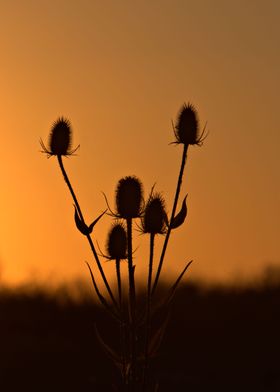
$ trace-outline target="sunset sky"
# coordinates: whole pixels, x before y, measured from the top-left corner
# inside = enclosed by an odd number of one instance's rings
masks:
[[[147,197],[153,184],[164,194],[170,213],[181,157],[181,146],[169,145],[174,139],[171,121],[175,119],[183,102],[192,102],[198,110],[201,128],[207,123],[209,135],[202,147],[190,147],[180,201],[188,193],[188,216],[184,226],[176,230],[172,235],[163,271],[165,277],[174,277],[189,259],[194,259],[189,276],[211,282],[252,279],[260,274],[270,265],[280,267],[280,144],[279,113],[280,91],[280,3],[276,0],[261,1],[253,0],[218,1],[158,0],[140,1],[92,0],[24,1],[1,1],[0,32],[1,162],[0,169],[1,183],[0,270],[1,282],[12,284],[37,280],[44,283],[67,282],[78,278],[89,279],[84,260],[92,261],[87,241],[77,231],[74,224],[72,200],[64,182],[55,157],[48,159],[40,152],[39,137],[46,142],[53,122],[62,115],[70,119],[73,129],[73,145],[81,145],[77,155],[63,161],[79,198],[86,219],[89,223],[106,208],[102,192],[106,194],[113,209],[116,183],[121,177],[133,174],[141,178]],[[136,275],[138,279],[146,278],[148,238],[134,231]],[[111,219],[107,215],[96,227],[94,238],[103,250]],[[113,271],[110,263],[103,261],[106,274]]]

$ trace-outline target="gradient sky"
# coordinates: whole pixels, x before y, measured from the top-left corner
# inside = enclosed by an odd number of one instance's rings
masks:
[[[2,281],[12,284],[35,279],[45,282],[67,281],[80,277],[89,278],[83,261],[92,259],[87,243],[74,226],[72,201],[54,157],[48,160],[40,151],[39,138],[47,141],[51,124],[62,114],[71,120],[74,133],[74,144],[82,145],[77,155],[64,161],[87,220],[92,221],[105,207],[103,190],[114,208],[115,183],[123,176],[135,174],[143,181],[146,196],[155,182],[157,191],[163,191],[170,212],[181,156],[181,146],[168,145],[174,138],[171,124],[184,102],[192,102],[198,110],[201,126],[206,123],[210,133],[203,147],[190,148],[181,196],[188,192],[188,216],[185,225],[173,232],[163,272],[171,277],[180,271],[188,260],[195,259],[190,274],[193,278],[224,282],[234,279],[249,279],[259,274],[269,265],[280,266],[280,183],[279,178],[280,160],[279,103],[280,99],[279,1],[190,1],[186,0],[128,1],[16,0],[1,2],[0,31],[1,61],[0,65],[1,105],[0,125],[2,145],[0,170],[1,190],[0,264]],[[135,255],[137,277],[146,277],[148,239],[136,232],[134,236],[138,249]],[[106,216],[96,228],[96,237],[102,249],[111,221]],[[104,268],[109,273],[112,267],[108,262]]]

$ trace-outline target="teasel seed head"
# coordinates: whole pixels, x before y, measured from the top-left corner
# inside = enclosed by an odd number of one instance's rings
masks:
[[[71,149],[72,139],[72,130],[71,125],[69,120],[63,117],[59,117],[54,123],[51,130],[49,137],[49,144],[48,149],[44,144],[42,140],[40,140],[41,145],[43,149],[42,153],[43,152],[50,156],[56,155],[57,156],[68,156],[73,154],[79,147],[75,148],[76,149]]]
[[[143,193],[142,184],[138,178],[134,176],[128,176],[119,180],[116,191],[116,200],[117,216],[124,219],[130,219],[140,217],[142,212],[143,198]]]
[[[165,202],[161,194],[157,193],[153,194],[153,190],[146,204],[141,223],[142,223],[142,229],[143,233],[158,234],[163,234],[166,232],[166,228],[167,216],[165,206]]]
[[[196,110],[192,104],[188,103],[183,105],[179,113],[178,117],[177,122],[174,128],[174,132],[176,140],[175,143],[179,144],[180,143],[186,145],[186,146],[191,145],[202,145],[203,141],[205,138],[205,126],[201,135],[199,135],[199,122],[198,115]]]
[[[112,227],[108,235],[107,244],[107,248],[108,258],[112,260],[117,260],[126,259],[127,257],[127,238],[126,231],[122,224],[117,222]]]

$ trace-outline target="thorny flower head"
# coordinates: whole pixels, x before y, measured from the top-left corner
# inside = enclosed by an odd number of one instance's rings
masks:
[[[174,132],[176,140],[174,143],[178,144],[180,143],[186,145],[186,146],[191,145],[197,145],[201,146],[206,137],[205,132],[206,127],[205,126],[201,134],[199,134],[199,122],[198,115],[196,110],[192,104],[188,103],[183,105],[180,111],[178,116],[176,125],[174,127]]]
[[[112,227],[108,235],[107,244],[107,250],[108,256],[106,256],[108,259],[113,260],[117,260],[126,259],[127,257],[127,238],[126,231],[122,224],[117,222]]]
[[[71,125],[69,120],[63,117],[60,117],[55,121],[53,125],[49,136],[49,140],[48,147],[46,147],[40,138],[40,143],[42,148],[42,152],[47,154],[49,157],[54,155],[61,156],[63,155],[66,156],[72,155],[79,147],[78,145],[75,149],[71,149],[72,139],[72,130]]]
[[[167,216],[165,208],[165,202],[161,194],[157,193],[153,194],[153,188],[150,196],[146,204],[144,212],[141,223],[143,233],[158,234],[163,234],[166,232],[166,228]]]
[[[143,193],[142,184],[138,178],[134,176],[128,176],[119,180],[116,191],[116,202],[117,216],[124,219],[130,219],[140,217],[142,212],[143,198]]]

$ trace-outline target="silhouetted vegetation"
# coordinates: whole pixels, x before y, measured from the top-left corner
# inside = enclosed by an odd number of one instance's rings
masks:
[[[279,336],[280,326],[280,285],[265,285],[257,287],[229,288],[216,288],[204,289],[191,283],[180,286],[176,294],[162,346],[162,350],[152,364],[154,375],[159,379],[159,392],[180,391],[242,391],[267,392],[280,390]],[[62,290],[58,296],[51,296],[42,291],[20,291],[2,290],[0,297],[0,328],[1,334],[0,379],[0,390],[5,391],[92,391],[113,391],[113,385],[118,381],[119,373],[99,345],[93,329],[96,323],[104,337],[114,348],[119,345],[118,324],[93,302],[91,297],[85,297],[79,302],[73,300]],[[166,288],[160,287],[158,291],[159,297]]]
[[[74,218],[77,229],[86,237],[105,289],[106,295],[100,291],[89,262],[88,267],[99,305],[94,304],[89,297],[84,297],[79,303],[72,300],[70,296],[51,297],[41,292],[30,295],[3,293],[1,299],[1,315],[6,315],[1,325],[4,338],[1,364],[3,389],[15,390],[20,389],[47,391],[114,391],[129,392],[202,391],[206,390],[223,391],[280,391],[279,339],[280,315],[280,285],[268,275],[264,284],[239,288],[206,288],[193,284],[178,286],[191,262],[188,262],[176,281],[165,287],[159,280],[171,232],[183,224],[187,216],[186,195],[181,201],[181,209],[177,210],[189,146],[202,144],[205,137],[205,127],[200,133],[197,114],[193,106],[189,104],[182,107],[174,127],[175,143],[182,146],[182,157],[171,214],[167,216],[164,196],[152,188],[145,201],[141,182],[136,176],[127,176],[120,179],[116,187],[115,209],[111,209],[105,197],[108,208],[91,223],[87,224],[63,164],[63,157],[72,155],[77,149],[72,149],[72,136],[70,122],[63,118],[58,119],[52,127],[48,148],[41,142],[43,152],[50,156],[56,156],[59,166],[74,202]],[[136,290],[134,253],[132,235],[136,220],[137,228],[149,236],[149,259],[147,263],[147,285],[141,290]],[[114,222],[109,232],[105,254],[98,254],[91,236],[95,226],[106,212],[113,217]],[[101,256],[114,262],[116,267],[116,282],[108,282],[102,267]],[[157,235],[165,236],[159,260],[154,261],[154,243]],[[121,260],[126,263],[128,270],[128,281],[125,285],[120,270]]]
[[[93,286],[100,303],[118,324],[114,331],[119,329],[119,344],[114,347],[100,333],[100,327],[95,325],[95,332],[99,342],[120,372],[120,380],[116,385],[115,390],[131,392],[154,392],[158,391],[159,381],[152,369],[153,358],[157,357],[170,315],[172,301],[177,287],[192,261],[187,262],[183,270],[173,284],[161,297],[156,299],[157,289],[171,232],[181,226],[185,221],[187,214],[186,195],[183,199],[181,209],[177,211],[184,171],[187,160],[187,154],[190,146],[197,145],[201,146],[206,136],[205,133],[206,125],[201,133],[197,112],[192,104],[183,104],[173,128],[175,139],[174,144],[182,146],[182,156],[172,208],[170,216],[166,212],[165,200],[160,192],[154,192],[154,185],[146,201],[144,198],[143,185],[137,177],[132,175],[121,178],[117,184],[115,198],[115,211],[109,205],[106,197],[107,209],[91,223],[87,224],[77,197],[64,166],[63,157],[73,155],[79,146],[72,150],[72,128],[69,120],[61,117],[52,126],[47,147],[40,139],[42,150],[48,157],[55,156],[58,161],[59,167],[72,197],[74,205],[74,217],[76,226],[80,233],[85,236],[90,246],[94,261],[99,271],[109,297],[109,302],[99,289],[90,263],[87,262]],[[137,295],[135,273],[137,265],[134,261],[133,233],[136,224],[143,234],[149,235],[149,255],[146,294],[141,301]],[[92,237],[94,227],[106,212],[115,219],[107,240],[107,255],[100,250],[101,255],[97,253]],[[108,281],[103,269],[100,256],[115,262],[118,294],[114,295],[112,288],[113,283]],[[154,257],[155,240],[158,235],[164,235],[164,240],[159,260],[155,264]],[[121,259],[127,263],[128,271],[128,293],[123,292],[123,279],[120,268]]]

